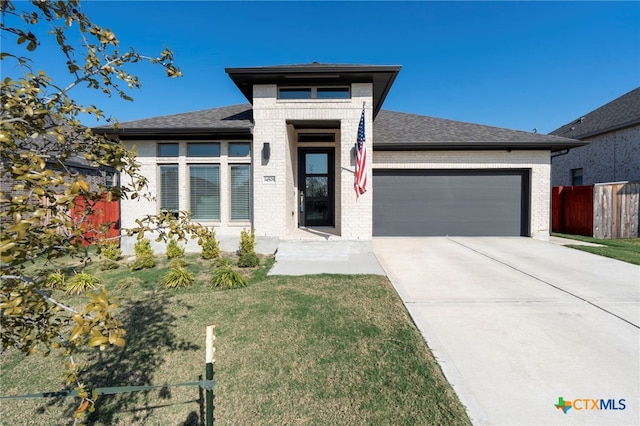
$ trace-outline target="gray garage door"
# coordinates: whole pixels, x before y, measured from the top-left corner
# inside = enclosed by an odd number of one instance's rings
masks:
[[[529,184],[528,171],[522,170],[373,170],[373,236],[525,236],[529,234],[528,223]]]

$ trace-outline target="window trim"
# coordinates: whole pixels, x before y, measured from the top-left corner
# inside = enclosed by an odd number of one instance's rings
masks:
[[[281,101],[307,101],[311,100],[316,101],[322,101],[349,100],[352,98],[351,87],[350,85],[338,85],[316,86],[318,85],[311,86],[307,85],[303,86],[285,86],[277,86],[277,99]],[[318,89],[333,89],[335,90],[346,89],[346,97],[318,97]],[[281,91],[284,90],[310,90],[310,97],[292,98],[281,97]]]
[[[222,214],[223,210],[222,201],[222,188],[221,171],[222,167],[220,163],[214,163],[209,162],[205,163],[187,163],[187,176],[189,181],[188,194],[185,201],[187,202],[187,209],[191,215],[192,221],[198,221],[210,223],[218,223],[222,221]],[[204,168],[206,167],[213,167],[217,168],[217,174],[218,184],[217,191],[218,205],[217,218],[198,218],[193,215],[192,190],[191,181],[192,176],[191,173],[192,168]]]
[[[157,193],[157,211],[162,214],[169,212],[177,217],[178,213],[180,210],[180,194],[179,196],[180,188],[180,165],[175,162],[171,163],[157,163],[158,181],[158,187],[159,191]],[[175,168],[176,174],[176,187],[177,205],[177,209],[174,210],[170,209],[163,209],[163,205],[164,201],[162,197],[164,185],[163,187],[162,170],[164,168],[171,168],[169,167]]]
[[[229,222],[231,224],[245,224],[250,222],[252,217],[253,182],[252,181],[252,168],[250,163],[229,163],[228,166],[228,190]],[[247,218],[239,219],[233,219],[233,192],[232,169],[238,167],[248,167],[248,181]]]
[[[158,142],[156,146],[156,152],[157,158],[169,158],[173,160],[171,161],[176,161],[172,159],[179,158],[180,156],[180,146],[179,142]],[[164,145],[163,146],[175,145],[177,149],[177,151],[175,155],[161,155],[160,150],[160,146]]]
[[[219,159],[222,155],[222,146],[221,142],[217,141],[203,141],[201,142],[186,142],[186,157],[190,159],[195,159],[212,158]],[[201,146],[208,145],[217,146],[218,150],[218,155],[195,155],[190,152],[190,147],[199,145]]]
[[[574,168],[570,170],[571,180],[571,186],[582,186],[584,183],[584,171],[582,167],[578,168]],[[575,182],[579,179],[579,183]]]

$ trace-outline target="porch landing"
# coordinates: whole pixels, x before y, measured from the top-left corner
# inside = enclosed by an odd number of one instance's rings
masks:
[[[386,275],[383,270],[373,252],[372,241],[339,240],[336,235],[314,228],[313,230],[299,229],[292,235],[279,242],[276,254],[276,263],[268,275],[291,275],[332,274],[365,274]]]

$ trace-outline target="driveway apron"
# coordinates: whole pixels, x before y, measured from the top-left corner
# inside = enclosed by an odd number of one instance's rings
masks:
[[[374,238],[374,252],[469,414],[473,424],[481,425],[640,425],[640,267],[531,238],[502,238],[439,237],[435,238]],[[564,410],[557,408],[560,399],[572,402],[571,408]]]

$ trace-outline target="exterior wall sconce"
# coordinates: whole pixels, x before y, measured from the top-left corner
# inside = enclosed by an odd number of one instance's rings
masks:
[[[262,151],[263,159],[266,161],[268,161],[270,157],[270,143],[266,142],[263,145]]]

